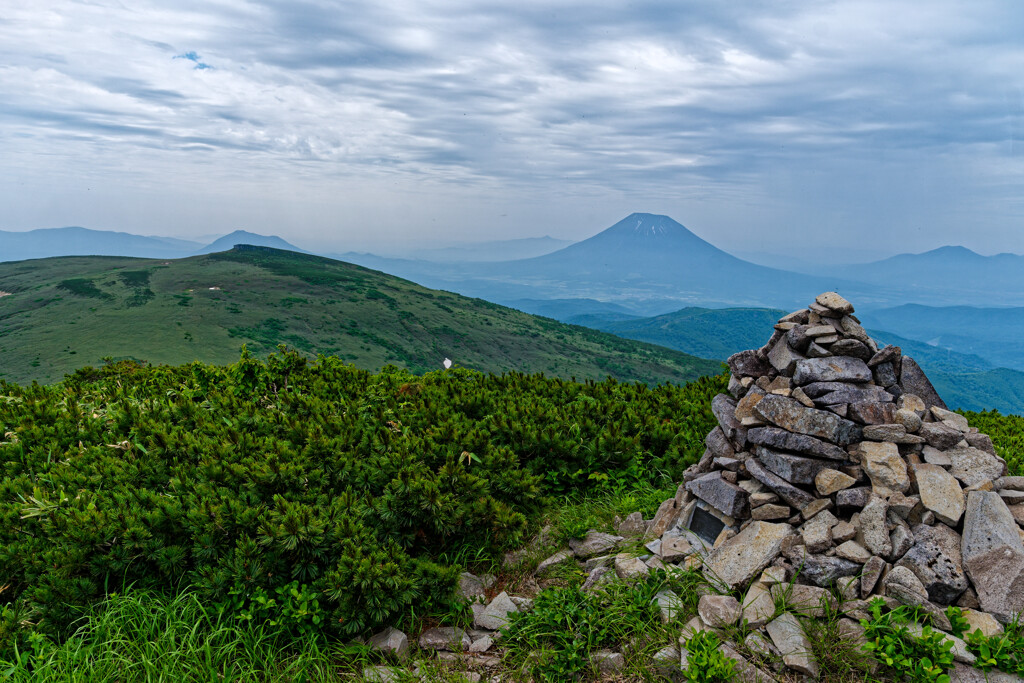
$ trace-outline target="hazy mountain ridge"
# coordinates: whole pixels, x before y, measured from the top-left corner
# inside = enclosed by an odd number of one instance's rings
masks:
[[[934,307],[915,304],[906,304],[901,306],[864,312],[861,317],[865,324],[888,330],[906,337],[923,340],[938,350],[946,349],[976,354],[989,360],[995,365],[1024,371],[1024,307],[1002,308],[984,308],[965,306]]]
[[[703,357],[724,359],[735,352],[760,347],[767,341],[764,331],[786,312],[781,310],[748,308],[709,309],[694,307],[659,316],[618,321],[602,320],[598,315],[588,316],[593,327],[625,337],[662,345]],[[918,361],[950,406],[971,410],[997,409],[1005,413],[1024,414],[1024,372],[999,366],[979,355],[959,353],[885,331],[874,329],[868,325],[868,333],[879,342],[900,346],[905,354]],[[588,315],[572,319],[581,323]]]
[[[0,231],[0,262],[17,261],[61,256],[94,255],[129,256],[151,258],[179,258],[189,255],[202,246],[199,242],[163,237],[153,237],[121,232],[96,230],[74,226],[70,227],[40,229],[22,232]]]
[[[946,246],[918,254],[900,254],[883,260],[857,265],[831,266],[827,269],[839,276],[878,286],[898,282],[902,301],[892,303],[914,303],[938,306],[966,305],[971,306],[1024,306],[1024,256],[1010,253],[1002,253],[991,256],[984,256],[962,246]]]

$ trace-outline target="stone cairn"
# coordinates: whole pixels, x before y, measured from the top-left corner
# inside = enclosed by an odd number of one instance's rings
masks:
[[[889,609],[908,604],[922,609],[942,632],[952,630],[944,608],[957,604],[970,624],[991,636],[1024,611],[1024,477],[1010,475],[989,438],[947,408],[917,363],[895,346],[878,347],[859,322],[849,301],[830,291],[806,308],[781,318],[766,346],[730,356],[729,395],[718,394],[711,404],[719,425],[706,436],[704,456],[686,471],[675,497],[663,502],[652,520],[635,512],[620,523],[617,535],[593,531],[540,563],[535,574],[541,585],[561,564],[574,563],[589,573],[583,591],[612,580],[632,580],[674,565],[698,570],[725,595],[702,595],[696,616],[687,624],[680,642],[663,648],[654,658],[653,668],[672,679],[688,666],[686,641],[697,631],[748,623],[745,649],[775,662],[775,676],[793,672],[816,679],[819,672],[808,639],[793,612],[806,617],[823,617],[826,608],[841,611],[840,631],[854,642],[864,637],[858,619],[869,618],[868,600],[881,596]],[[500,661],[488,652],[511,613],[530,608],[530,599],[501,593],[488,604],[474,603],[474,631],[436,627],[420,636],[420,648],[440,650],[439,658],[480,657],[468,665],[497,666]],[[722,651],[736,661],[739,681],[778,680],[726,641]],[[954,643],[954,681],[981,681],[965,642],[947,634]],[[371,638],[371,646],[386,651],[405,651],[405,635],[390,629]],[[592,664],[604,674],[615,674],[624,664],[622,653],[601,651]],[[655,598],[665,620],[675,619],[680,598],[666,589]],[[464,573],[459,593],[473,602],[485,594],[477,577]],[[649,555],[618,551],[643,536]],[[992,680],[1022,681],[1017,677],[991,671]],[[774,616],[779,599],[793,610]]]
[[[951,630],[944,607],[960,605],[973,627],[993,634],[1024,609],[1024,477],[1010,477],[990,438],[971,427],[965,417],[949,411],[917,363],[895,346],[878,347],[854,316],[854,307],[837,293],[822,293],[809,307],[780,318],[769,342],[761,349],[739,352],[728,359],[730,395],[716,395],[711,406],[719,424],[705,439],[706,451],[698,463],[688,469],[677,497],[664,503],[652,523],[662,559],[702,566],[706,576],[720,588],[745,594],[736,619],[765,630],[787,665],[807,675],[816,673],[798,625],[793,620],[768,622],[774,612],[774,594],[784,588],[815,607],[830,597],[825,588],[839,588],[846,614],[867,618],[867,600],[881,596],[889,607],[908,605],[923,608],[938,629]],[[953,647],[961,662],[970,663],[972,656],[960,642]]]

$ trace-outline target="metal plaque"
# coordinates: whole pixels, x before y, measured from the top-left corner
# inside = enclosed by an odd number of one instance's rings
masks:
[[[689,523],[689,529],[699,537],[710,545],[714,543],[725,526],[724,522],[700,507],[695,507]]]

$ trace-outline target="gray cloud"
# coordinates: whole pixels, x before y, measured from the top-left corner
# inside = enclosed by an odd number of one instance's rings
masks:
[[[104,227],[188,236],[242,226],[313,244],[370,248],[389,243],[540,235],[582,238],[636,209],[669,213],[706,238],[727,248],[783,251],[784,243],[803,238],[826,256],[853,242],[883,254],[962,243],[982,251],[1024,251],[1021,223],[1024,191],[1024,15],[1001,2],[841,0],[824,3],[639,1],[623,7],[568,1],[405,0],[396,2],[264,0],[141,2],[132,6],[55,0],[42,6],[24,4],[0,20],[0,88],[0,177],[18,180],[3,200],[0,228],[18,229],[97,220]],[[151,212],[145,225],[123,207],[126,192],[174,209]],[[102,179],[119,191],[75,201],[85,177]],[[202,176],[203,186],[180,180]]]

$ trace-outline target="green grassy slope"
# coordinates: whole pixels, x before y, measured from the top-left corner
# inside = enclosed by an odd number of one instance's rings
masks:
[[[683,353],[537,317],[475,299],[428,289],[400,279],[343,262],[286,251],[252,248],[177,260],[156,260],[115,257],[68,257],[0,264],[0,301],[0,378],[16,382],[53,382],[79,367],[100,364],[105,356],[177,365],[194,360],[223,364],[237,360],[242,343],[263,356],[282,342],[306,354],[337,355],[361,368],[376,369],[390,363],[418,372],[439,368],[445,356],[462,366],[485,371],[543,372],[563,377],[679,382],[719,372],[720,364]]]

